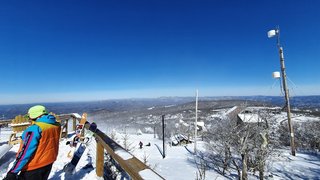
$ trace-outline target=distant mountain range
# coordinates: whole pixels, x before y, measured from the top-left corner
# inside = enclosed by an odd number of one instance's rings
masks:
[[[290,103],[293,108],[298,108],[309,109],[320,108],[320,96],[296,96],[290,98]],[[239,98],[245,99],[259,101],[268,102],[274,105],[278,106],[282,106],[285,104],[285,100],[284,97],[276,96],[249,96],[247,97],[241,97]]]
[[[144,108],[147,108],[155,106],[164,106],[177,105],[195,101],[195,97],[162,97],[158,98],[153,98],[145,99],[141,98],[133,99],[106,100],[102,101],[82,102],[49,103],[38,103],[45,105],[49,111],[59,114],[69,113],[76,112],[80,114],[84,112],[111,111],[127,111]],[[224,96],[222,97],[200,97],[199,99],[200,101],[235,100],[247,100],[261,102],[277,106],[284,106],[284,98],[279,96]],[[298,96],[290,98],[292,108],[315,109],[320,108],[320,96]],[[26,114],[28,108],[36,104],[21,104],[17,105],[0,105],[0,119],[10,119],[20,114]]]

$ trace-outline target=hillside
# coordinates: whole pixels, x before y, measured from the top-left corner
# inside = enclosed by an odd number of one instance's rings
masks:
[[[127,111],[138,110],[155,106],[163,106],[178,105],[186,103],[195,101],[195,97],[160,97],[162,98],[138,99],[121,99],[96,101],[80,102],[49,103],[37,103],[44,105],[51,111],[57,114],[61,114],[73,112],[82,113],[84,112],[91,113],[99,111]],[[245,101],[260,102],[266,104],[280,106],[284,105],[284,101],[283,97],[275,96],[232,96],[228,97],[222,96],[224,97],[200,97],[199,100],[202,101],[220,101],[220,102]],[[308,109],[314,112],[319,112],[320,106],[320,96],[299,96],[291,98],[291,106],[294,108]],[[14,117],[18,114],[25,114],[28,108],[35,104],[14,104],[12,105],[0,105],[0,119],[9,119]]]
[[[198,128],[197,144],[199,151],[197,155],[193,155],[194,143],[195,102],[185,100],[173,101],[162,100],[156,102],[149,100],[136,100],[102,103],[95,102],[87,119],[98,124],[99,129],[109,136],[113,136],[115,141],[124,146],[126,142],[131,152],[142,161],[144,161],[167,179],[195,179],[199,168],[196,163],[206,162],[206,179],[233,179],[238,177],[237,168],[234,163],[241,165],[241,152],[242,144],[237,142],[250,134],[251,139],[247,141],[252,161],[257,156],[253,153],[258,152],[260,140],[260,132],[269,133],[269,144],[265,164],[265,178],[280,179],[316,179],[319,175],[320,160],[317,151],[318,146],[314,146],[319,137],[318,128],[320,124],[320,116],[315,115],[313,109],[300,109],[296,108],[292,115],[296,136],[297,157],[291,156],[287,136],[286,113],[278,111],[280,107],[275,108],[269,103],[250,100],[199,100],[198,117],[198,122],[204,122]],[[69,161],[66,157],[66,153],[70,151],[70,147],[66,146],[64,139],[60,145],[59,157],[52,170],[51,179],[66,179],[64,172],[60,168]],[[95,162],[95,158],[91,159],[87,156],[83,156],[75,174],[71,178],[80,179],[97,179],[93,170],[82,169],[91,161]],[[0,161],[3,177],[9,165],[13,160],[18,147],[14,146]],[[235,121],[234,116],[228,116],[239,107],[251,123],[235,127]],[[223,143],[230,140],[230,155],[233,160],[228,164],[229,168],[223,173],[224,148]],[[189,137],[192,143],[184,146],[174,146],[175,137],[180,134]],[[164,114],[165,130],[166,158],[162,159],[162,140],[157,137],[162,137],[162,130],[161,118]],[[10,128],[1,128],[1,134],[0,151],[11,133]],[[254,173],[254,170],[250,169],[247,175],[252,179],[258,179],[258,175]],[[141,141],[152,146],[145,146],[140,150],[137,144]],[[259,117],[264,117],[256,121],[250,117]],[[94,143],[89,149],[96,151]],[[267,122],[267,127],[258,125]],[[102,107],[107,105],[116,109]],[[82,108],[79,104],[73,108]]]

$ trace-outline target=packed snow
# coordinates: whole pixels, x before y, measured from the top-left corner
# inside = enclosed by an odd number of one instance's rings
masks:
[[[186,150],[185,146],[172,146],[166,145],[166,157],[162,159],[162,155],[159,152],[155,144],[162,145],[162,141],[154,138],[152,134],[144,134],[142,135],[130,135],[130,140],[135,146],[133,154],[142,161],[147,157],[147,164],[166,179],[170,179],[174,180],[181,179],[186,180],[190,179],[191,180],[195,179],[197,169],[194,163],[194,159],[192,154]],[[299,153],[294,157],[289,154],[289,149],[283,151],[282,157],[274,157],[273,161],[271,164],[269,176],[275,179],[317,179],[320,174],[320,157],[318,154],[306,153]],[[100,179],[96,175],[94,169],[83,169],[90,162],[90,158],[87,155],[89,151],[95,149],[90,146],[86,150],[81,158],[74,174],[71,176],[66,175],[62,170],[63,166],[72,160],[66,156],[71,149],[71,148],[65,144],[66,140],[60,142],[60,149],[57,161],[53,165],[49,179],[55,180],[62,179]],[[11,167],[15,157],[15,154],[18,149],[19,145],[15,145],[0,161],[1,162],[0,169],[1,174],[0,178],[4,178],[5,174],[9,167]],[[227,179],[213,170],[209,170],[206,173],[206,179]],[[1,132],[1,141],[0,151],[5,143],[4,138],[7,135],[9,131],[3,130]],[[152,173],[145,171],[139,173],[148,180]],[[138,148],[139,140],[146,144],[150,142],[151,146],[145,146],[141,149]],[[204,142],[198,142],[199,149],[205,151]],[[186,146],[189,149],[193,149],[193,143]],[[119,138],[123,135],[118,134]],[[95,167],[95,163],[91,164]]]
[[[193,143],[182,146],[171,146],[168,141],[165,144],[165,150],[162,149],[162,140],[155,138],[154,134],[138,133],[129,134],[128,144],[132,145],[131,153],[159,174],[166,179],[179,180],[194,180],[198,171],[197,167],[195,163],[196,160],[193,153],[194,145]],[[319,179],[320,175],[320,155],[316,152],[305,152],[297,151],[296,156],[291,156],[289,147],[288,149],[277,149],[277,155],[268,160],[266,171],[267,177],[271,179]],[[91,140],[89,145],[86,149],[77,166],[74,174],[70,175],[64,173],[63,168],[72,158],[67,156],[72,149],[66,143],[67,139],[63,139],[60,144],[59,154],[57,159],[52,168],[49,178],[53,180],[64,179],[102,179],[101,177],[97,177],[95,171],[95,153],[96,144],[94,139]],[[0,160],[0,179],[5,177],[6,173],[12,165],[19,145],[15,145],[6,153],[8,146],[7,142],[11,133],[11,128],[1,128],[0,135],[0,152],[5,154]],[[223,176],[213,169],[206,169],[206,179],[237,179],[237,172],[233,169],[229,170],[227,178]],[[320,120],[314,117],[308,117],[297,115],[293,115],[294,121]],[[139,174],[146,179],[155,179],[150,170],[139,171]],[[197,150],[205,153],[207,144],[199,139],[197,141]],[[115,129],[115,140],[121,145],[123,145],[123,138],[125,134],[118,133]],[[286,119],[286,113],[279,113],[274,116],[280,123]],[[125,151],[120,150],[115,152],[125,159],[132,157]],[[258,179],[258,175],[250,174],[248,179]],[[140,140],[144,144],[142,149],[138,148]],[[229,110],[225,110],[216,113],[223,114]],[[99,127],[98,123],[98,128],[103,130],[109,127]],[[88,164],[92,164],[93,168],[87,168]],[[153,130],[149,128],[149,133]],[[149,142],[151,146],[146,146]],[[165,156],[163,159],[163,152]],[[109,135],[108,132],[104,132]]]

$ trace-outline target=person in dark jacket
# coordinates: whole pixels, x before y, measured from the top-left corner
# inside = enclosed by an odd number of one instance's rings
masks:
[[[59,146],[60,133],[61,129],[60,123],[58,123],[53,115],[49,114],[44,106],[38,105],[30,108],[28,112],[28,117],[35,122],[30,126],[23,132],[19,150],[17,153],[16,159],[12,167],[7,174],[4,180],[13,180],[17,179],[32,180],[46,180],[50,174],[53,162],[56,160],[58,154]]]

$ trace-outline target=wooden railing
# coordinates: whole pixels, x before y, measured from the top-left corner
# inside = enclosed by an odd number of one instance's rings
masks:
[[[122,147],[108,136],[98,129],[93,132],[97,143],[96,150],[96,172],[97,176],[102,177],[104,174],[104,168],[105,160],[104,162],[105,151],[106,149],[107,154],[111,156],[111,157],[120,167],[122,169],[131,177],[131,179],[137,180],[148,179],[165,179],[133,155]],[[85,127],[87,131],[89,131],[90,123],[86,121]],[[87,116],[82,116],[85,117]]]
[[[13,121],[11,119],[9,120],[0,120],[0,126],[8,126],[8,124],[9,124]]]
[[[68,126],[69,120],[72,120],[72,131],[75,131],[76,129],[77,120],[79,122],[81,118],[80,115],[79,115],[75,113],[70,113],[72,114],[67,114],[57,115],[55,116],[57,121],[60,122],[61,126],[60,138],[63,139],[61,138],[66,138],[68,137],[69,129],[68,131]]]
[[[113,162],[116,162],[119,167],[125,171],[125,173],[135,180],[150,179],[156,180],[157,179],[165,179],[133,155],[101,131],[97,129],[93,132],[96,142],[96,173],[98,177],[104,176],[105,167],[105,149],[107,153],[111,158]],[[71,119],[73,123],[73,131],[75,131],[77,122],[80,122],[81,118],[78,114],[64,114],[62,115],[55,115],[57,120],[57,121],[61,123],[61,131],[60,138],[67,138],[68,132],[68,123]],[[11,126],[17,131],[21,132],[26,128],[32,124],[28,121],[21,116],[17,116],[14,120],[12,120]],[[86,131],[89,131],[90,124],[87,120],[85,126]],[[86,119],[86,113],[81,117]],[[12,137],[11,136],[9,142],[13,143],[13,141],[10,141]],[[15,136],[16,132],[13,132],[14,136]]]

